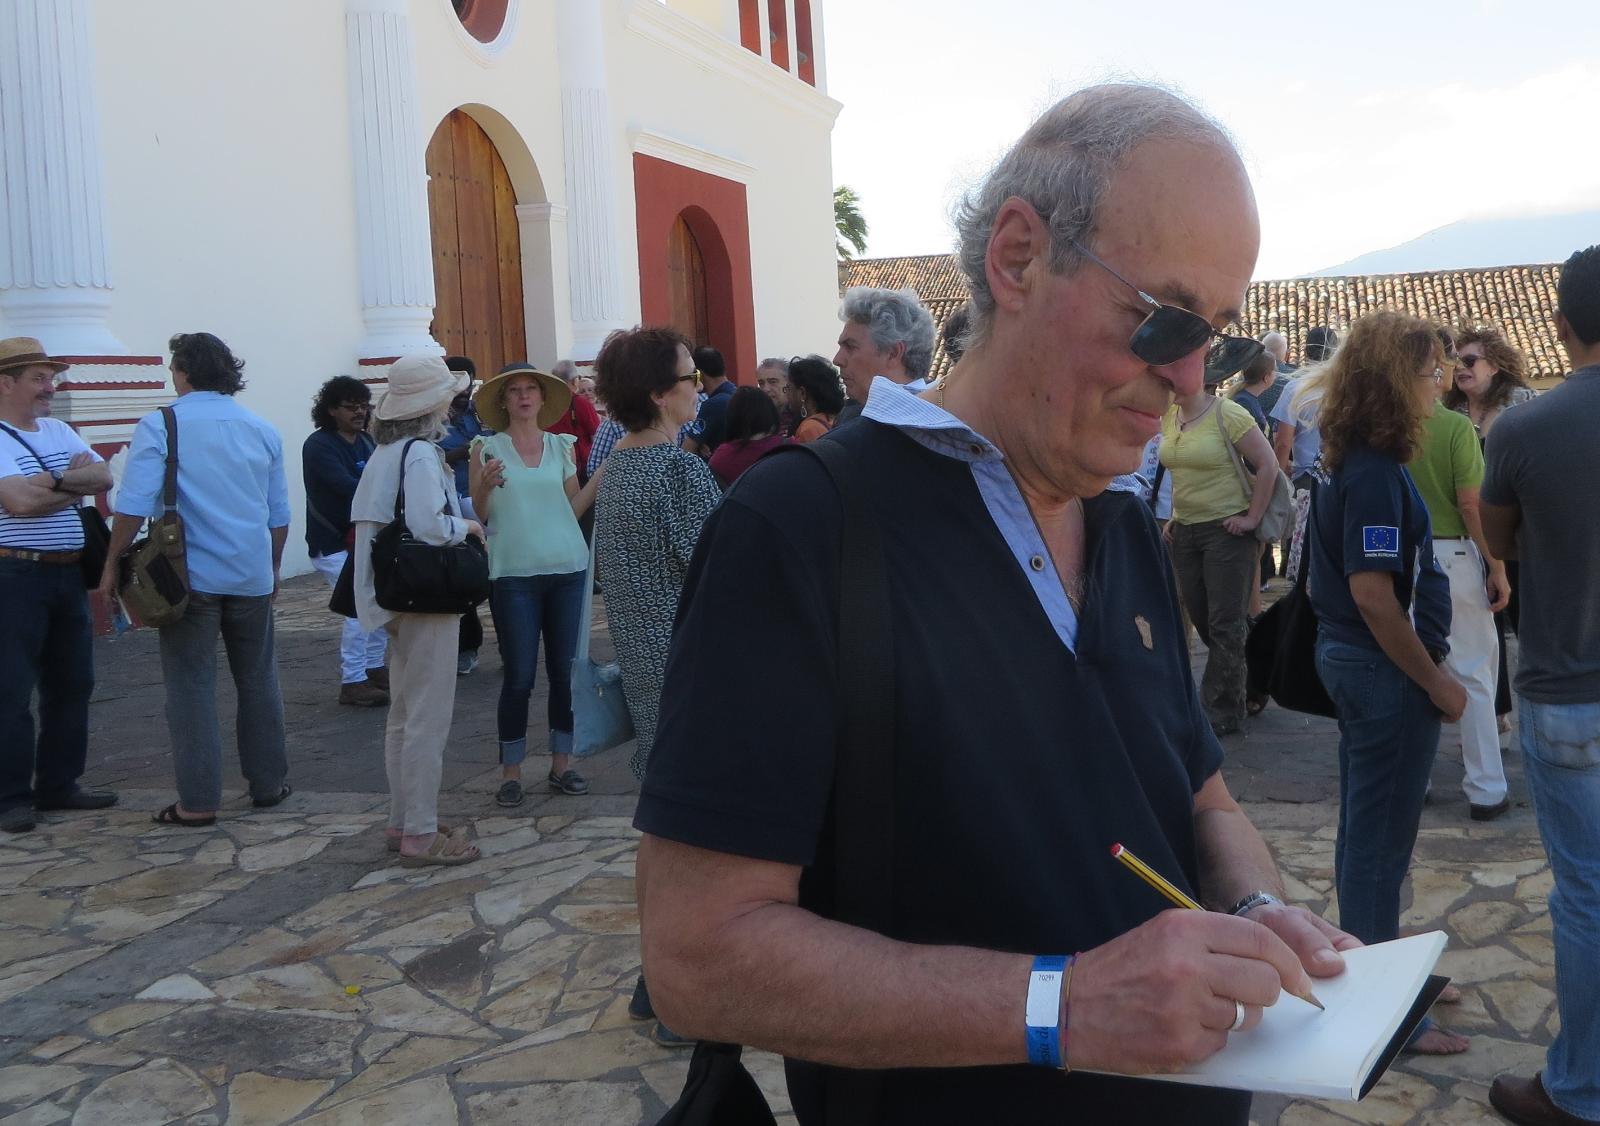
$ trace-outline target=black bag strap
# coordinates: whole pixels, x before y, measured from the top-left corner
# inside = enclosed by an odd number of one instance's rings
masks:
[[[410,438],[402,449],[396,498],[394,510],[394,521],[403,523],[405,511],[405,479],[406,463],[411,446],[422,439],[418,438]]]

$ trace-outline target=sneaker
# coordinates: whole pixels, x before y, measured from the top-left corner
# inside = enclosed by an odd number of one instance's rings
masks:
[[[389,694],[367,681],[342,684],[339,695],[339,705],[362,707],[378,707],[389,704]]]
[[[498,805],[505,807],[514,807],[523,803],[525,795],[519,780],[511,779],[503,782],[496,793],[495,800]]]
[[[385,665],[373,668],[366,669],[366,679],[368,683],[387,693],[390,687],[389,671]]]
[[[635,1020],[646,1020],[653,1019],[655,1015],[645,980],[641,974],[636,983],[635,990],[628,1006],[628,1015]]]
[[[552,770],[547,777],[548,786],[551,791],[574,796],[587,794],[589,790],[589,785],[586,779],[575,770],[569,769],[558,777]]]
[[[478,654],[476,650],[459,653],[457,667],[457,676],[469,676],[478,666]]]
[[[659,1044],[666,1047],[692,1047],[697,1043],[694,1039],[682,1036],[674,1032],[663,1023],[658,1021],[652,1033],[652,1038]]]

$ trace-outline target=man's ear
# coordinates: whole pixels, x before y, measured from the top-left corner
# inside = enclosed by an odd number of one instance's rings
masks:
[[[1035,259],[1048,254],[1049,232],[1043,220],[1031,205],[1017,197],[1011,197],[1002,204],[993,223],[985,259],[986,278],[997,308],[1015,312],[1022,307],[1028,288],[1026,278],[1027,268]]]
[[[1570,356],[1573,350],[1571,342],[1572,332],[1570,324],[1562,313],[1558,310],[1555,314],[1554,322],[1557,339]]]

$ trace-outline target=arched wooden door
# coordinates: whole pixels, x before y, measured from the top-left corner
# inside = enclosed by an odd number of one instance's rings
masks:
[[[676,219],[669,236],[667,269],[671,314],[671,326],[689,338],[694,345],[710,344],[710,322],[704,259],[697,241],[685,219],[681,215]]]
[[[448,353],[468,356],[476,363],[481,378],[498,371],[507,361],[527,359],[520,237],[515,211],[516,199],[506,168],[489,137],[469,114],[456,109],[437,128],[426,151],[436,302],[433,334]]]

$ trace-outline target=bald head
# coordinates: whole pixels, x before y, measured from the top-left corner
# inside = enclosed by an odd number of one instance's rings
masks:
[[[1266,353],[1272,356],[1277,364],[1282,364],[1287,361],[1288,347],[1287,339],[1282,333],[1275,331],[1270,331],[1260,338]]]

